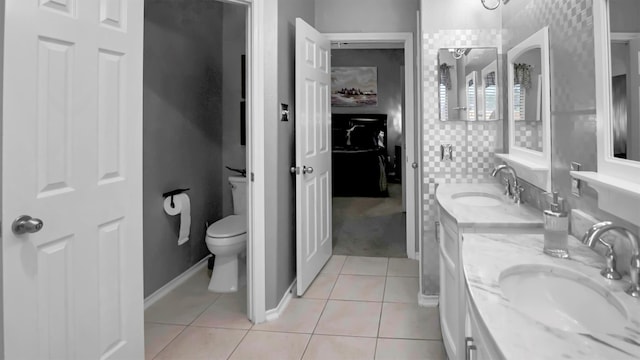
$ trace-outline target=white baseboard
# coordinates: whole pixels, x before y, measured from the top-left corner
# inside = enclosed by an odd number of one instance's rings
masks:
[[[210,254],[203,259],[159,289],[149,296],[144,300],[144,309],[147,309],[166,295],[180,285],[185,282],[203,268],[207,266],[208,259],[212,256]]]
[[[266,320],[267,322],[275,320],[279,318],[286,308],[293,297],[293,293],[296,286],[296,280],[294,280],[282,298],[280,302],[276,308],[266,311]]]
[[[424,307],[437,307],[439,304],[439,296],[437,295],[430,295],[418,294],[418,302],[419,306]]]

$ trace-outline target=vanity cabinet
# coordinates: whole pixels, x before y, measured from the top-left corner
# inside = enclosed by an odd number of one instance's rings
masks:
[[[439,221],[436,226],[436,237],[439,243],[440,295],[439,302],[440,312],[441,330],[445,347],[450,360],[468,360],[468,344],[467,338],[471,336],[467,306],[467,294],[462,257],[462,245],[465,234],[480,232],[496,232],[501,233],[520,232],[524,230],[504,228],[468,226],[462,225],[443,208],[439,206]],[[473,335],[477,345],[476,335],[480,340],[482,336],[479,331],[474,331]],[[480,355],[472,355],[471,359],[481,359]],[[476,345],[478,350],[484,347]],[[482,349],[474,352],[480,354]],[[535,228],[528,231],[536,232]],[[486,359],[494,359],[492,356]]]
[[[466,332],[465,342],[464,345],[465,355],[464,359],[469,360],[496,360],[503,359],[503,357],[494,343],[490,334],[480,319],[476,308],[471,299],[467,296],[468,300],[467,305]]]
[[[439,241],[440,298],[439,300],[442,336],[444,344],[450,359],[464,359],[464,354],[461,354],[462,344],[464,337],[464,327],[460,325],[464,323],[464,290],[462,286],[464,277],[460,259],[460,236],[456,221],[440,207],[439,212],[439,221],[436,227],[436,237]]]
[[[541,212],[526,205],[517,205],[503,195],[503,186],[497,183],[483,184],[444,184],[437,187],[436,196],[438,203],[438,221],[436,225],[436,239],[439,247],[440,319],[443,341],[449,360],[466,360],[465,344],[467,314],[467,297],[462,254],[464,237],[469,234],[478,233],[541,233],[543,224]]]

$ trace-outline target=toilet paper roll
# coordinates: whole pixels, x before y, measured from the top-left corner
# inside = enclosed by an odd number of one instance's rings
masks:
[[[190,201],[189,197],[185,192],[177,195],[173,195],[173,199],[174,207],[171,207],[171,196],[164,199],[164,209],[167,214],[173,216],[180,215],[180,226],[178,240],[178,246],[186,243],[189,239],[191,221],[190,210]]]

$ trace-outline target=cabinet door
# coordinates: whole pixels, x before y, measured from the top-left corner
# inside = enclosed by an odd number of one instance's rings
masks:
[[[451,229],[450,224],[441,216],[440,237],[440,309],[441,327],[445,348],[450,359],[459,359],[465,354],[461,354],[458,334],[461,329],[460,324],[461,318],[459,308],[459,277],[458,234]]]
[[[466,314],[467,319],[466,323],[467,327],[466,331],[467,335],[465,339],[465,359],[474,360],[498,360],[502,359],[491,338],[489,333],[480,324],[477,316],[472,308],[470,303],[468,303]]]

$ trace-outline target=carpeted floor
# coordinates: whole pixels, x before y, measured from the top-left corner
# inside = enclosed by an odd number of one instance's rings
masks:
[[[402,189],[400,184],[389,184],[390,197],[382,198],[348,197],[333,197],[333,254],[339,255],[385,257],[406,257],[406,243],[405,214],[402,209]]]

